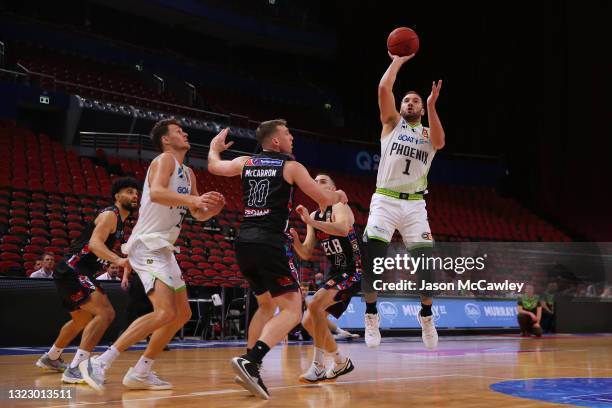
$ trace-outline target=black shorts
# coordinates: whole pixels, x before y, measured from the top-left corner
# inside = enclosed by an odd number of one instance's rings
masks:
[[[92,292],[99,290],[102,294],[104,291],[95,278],[95,271],[87,268],[78,267],[72,268],[63,261],[57,266],[56,275],[54,281],[58,290],[63,306],[71,312],[79,309],[81,305],[89,299]]]
[[[297,270],[293,262],[293,257],[292,252],[286,249],[259,243],[245,243],[237,242],[235,246],[236,252],[236,259],[241,271],[254,293],[258,296],[268,292],[274,297],[290,292],[295,292],[299,291],[299,287]]]
[[[330,277],[321,288],[328,290],[332,289],[339,290],[334,298],[335,303],[328,307],[326,311],[336,318],[338,319],[348,307],[353,296],[359,292],[360,288],[361,273],[354,270],[347,270],[332,272]]]

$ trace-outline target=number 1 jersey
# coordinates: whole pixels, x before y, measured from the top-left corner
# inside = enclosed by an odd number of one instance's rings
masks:
[[[401,118],[395,128],[387,135],[381,139],[381,154],[377,176],[377,187],[401,193],[413,193],[424,191],[427,187],[427,176],[436,151],[432,146],[429,135],[429,129],[420,124],[413,126]]]
[[[243,166],[242,175],[243,199],[244,208],[243,219],[237,241],[247,243],[260,243],[282,247],[288,242],[286,233],[288,225],[289,215],[292,209],[292,204],[294,188],[283,177],[284,164],[288,161],[294,160],[289,156],[278,152],[264,151],[247,160]]]

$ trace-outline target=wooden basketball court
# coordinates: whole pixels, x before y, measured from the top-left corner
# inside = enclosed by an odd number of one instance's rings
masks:
[[[595,402],[589,401],[594,392],[585,392],[567,397],[567,402],[580,406],[612,406],[612,400],[606,405],[606,394],[612,396],[612,388],[607,388],[612,380],[612,336],[556,336],[542,339],[499,336],[441,337],[438,351],[427,352],[418,338],[386,338],[378,349],[368,349],[363,342],[342,343],[341,347],[349,353],[356,367],[354,371],[335,382],[318,385],[303,385],[296,378],[310,365],[312,354],[311,345],[283,345],[275,347],[265,359],[262,375],[272,397],[268,402],[254,397],[233,382],[234,376],[229,363],[230,358],[243,352],[243,347],[175,349],[164,353],[154,367],[161,377],[172,382],[175,388],[169,391],[130,391],[121,386],[121,380],[128,367],[134,364],[141,352],[131,351],[121,355],[109,372],[106,393],[98,394],[86,385],[61,385],[61,374],[45,372],[33,366],[39,354],[0,356],[1,372],[2,407],[121,407],[138,408],[161,407],[378,407],[514,407],[567,406],[509,395],[492,390],[490,385],[511,380],[552,379],[549,387],[564,387],[554,382],[567,378],[589,378],[588,383],[604,381],[603,386],[599,384]],[[8,398],[8,389],[72,389],[72,400],[12,400]],[[537,391],[537,384],[528,381],[520,384],[526,392]],[[73,354],[65,354],[64,359],[69,362]],[[590,394],[586,402],[582,399],[584,394]]]

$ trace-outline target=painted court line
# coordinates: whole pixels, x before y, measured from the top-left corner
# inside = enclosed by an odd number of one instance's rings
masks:
[[[176,395],[141,398],[91,402],[78,402],[62,405],[47,406],[46,408],[64,408],[78,406],[95,405],[99,405],[115,403],[121,403],[137,401],[150,401],[177,398],[185,398],[215,395],[242,393],[248,393],[243,389],[222,389],[220,390],[215,390]],[[455,377],[455,374],[448,374],[444,375],[418,376],[405,377],[385,378],[362,380],[345,381],[332,383],[326,383],[323,385],[338,385],[353,384],[388,381],[398,381],[415,380],[436,378],[445,377]],[[318,386],[315,384],[301,384],[297,385],[273,387],[270,387],[270,390],[280,390],[298,388],[304,388]]]

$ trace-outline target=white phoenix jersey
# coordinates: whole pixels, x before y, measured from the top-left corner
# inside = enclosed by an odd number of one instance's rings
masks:
[[[429,128],[425,128],[420,124],[412,126],[402,117],[395,128],[386,136],[381,139],[381,156],[377,176],[377,187],[401,193],[413,193],[424,191],[427,187],[427,175],[436,151],[432,146],[429,135]]]
[[[144,243],[148,249],[153,250],[164,248],[175,250],[174,244],[180,233],[183,220],[188,211],[188,207],[178,206],[167,206],[152,202],[150,198],[149,173],[151,166],[149,166],[143,188],[139,212],[138,220],[133,230],[127,243],[122,246],[122,252],[127,254],[132,246],[136,241],[140,241]],[[168,186],[168,190],[187,195],[191,194],[191,184],[189,167],[182,165],[174,158],[175,162],[175,168],[170,178]]]

